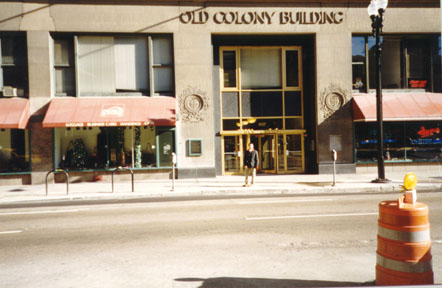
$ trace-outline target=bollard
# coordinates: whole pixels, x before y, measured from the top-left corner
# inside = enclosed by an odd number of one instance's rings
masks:
[[[126,167],[122,167],[120,166],[116,168],[112,172],[111,180],[112,184],[112,193],[114,193],[114,173],[121,170],[129,170],[131,174],[132,191],[133,193],[134,191],[134,174],[131,168]]]
[[[65,174],[66,180],[66,195],[69,195],[69,175],[67,171],[62,169],[53,169],[55,170],[50,170],[46,175],[45,179],[46,195],[47,197],[48,193],[48,176],[52,173],[56,173],[63,172]]]
[[[416,198],[414,188],[417,182],[415,173],[408,173],[404,179],[405,196],[410,193],[415,195],[407,198],[401,196],[397,201],[384,201],[379,204],[379,212],[377,246],[376,285],[388,286],[389,285],[415,285],[434,284],[434,277],[432,269],[432,261],[430,232],[428,218],[429,210],[427,204],[416,202]]]

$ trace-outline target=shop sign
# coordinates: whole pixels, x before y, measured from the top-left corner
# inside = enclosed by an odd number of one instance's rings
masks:
[[[438,144],[442,144],[442,139],[438,138],[437,139],[433,139],[429,138],[431,139],[410,139],[411,143],[411,144],[416,145],[429,145]]]
[[[65,123],[65,127],[107,127],[128,126],[149,126],[154,124],[153,122],[149,121],[141,121],[143,122],[137,121],[129,121],[127,122],[71,122]]]
[[[362,145],[367,144],[375,144],[377,143],[377,139],[365,139],[361,141],[361,143]],[[397,143],[397,139],[384,139],[383,143],[388,144],[390,144]]]
[[[421,79],[409,79],[408,82],[410,88],[425,88],[427,84],[427,80]]]
[[[65,123],[65,127],[83,127],[84,125],[84,123],[72,122],[74,123]]]
[[[88,127],[113,127],[117,126],[117,123],[115,122],[87,122],[86,125]]]
[[[267,11],[257,12],[220,11],[212,14],[206,11],[189,11],[180,14],[179,19],[182,24],[205,24],[210,21],[216,24],[254,25],[263,25],[278,24],[283,25],[290,24],[294,25],[329,24],[341,24],[344,19],[344,13],[340,11],[324,12],[289,11],[271,12]]]
[[[103,106],[102,104],[101,115],[103,117],[122,117],[124,114],[124,105],[116,105],[104,104]]]
[[[420,130],[416,133],[422,138],[427,138],[431,136],[433,136],[433,134],[439,134],[440,132],[440,128],[434,128],[426,129],[423,125]]]

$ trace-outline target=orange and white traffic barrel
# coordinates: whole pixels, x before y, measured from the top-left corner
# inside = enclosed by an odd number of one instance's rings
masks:
[[[415,196],[412,203],[403,203],[404,197],[396,201],[384,201],[379,204],[379,212],[377,246],[376,285],[405,285],[434,284],[434,277],[432,269],[431,240],[430,238],[429,211],[428,206],[423,203],[415,202]]]

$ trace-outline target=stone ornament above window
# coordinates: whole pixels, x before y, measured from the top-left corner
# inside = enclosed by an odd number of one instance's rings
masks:
[[[184,122],[200,122],[205,120],[205,111],[209,108],[207,97],[207,93],[198,89],[194,87],[189,87],[182,92],[179,98],[179,103],[181,115],[181,120]]]
[[[326,119],[332,115],[333,113],[337,111],[344,106],[344,104],[348,101],[347,96],[349,93],[335,84],[331,84],[331,85],[323,90],[320,96],[320,109],[322,113],[322,119]]]

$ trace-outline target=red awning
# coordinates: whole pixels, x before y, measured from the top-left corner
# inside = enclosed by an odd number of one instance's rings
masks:
[[[434,120],[442,120],[442,94],[438,93],[384,93],[382,98],[383,106],[383,121],[419,121],[423,120],[427,121]],[[355,94],[353,97],[353,102],[354,122],[365,122],[376,121],[376,94]]]
[[[155,97],[123,98],[110,97],[92,98],[72,98],[65,97],[52,99],[43,122],[43,127],[47,128],[56,127],[85,127],[138,126],[145,126],[149,125],[158,126],[174,126],[176,121],[175,113],[176,107],[176,100],[172,97]]]
[[[0,128],[17,129],[26,129],[27,124],[30,117],[29,100],[21,98],[0,98]]]

